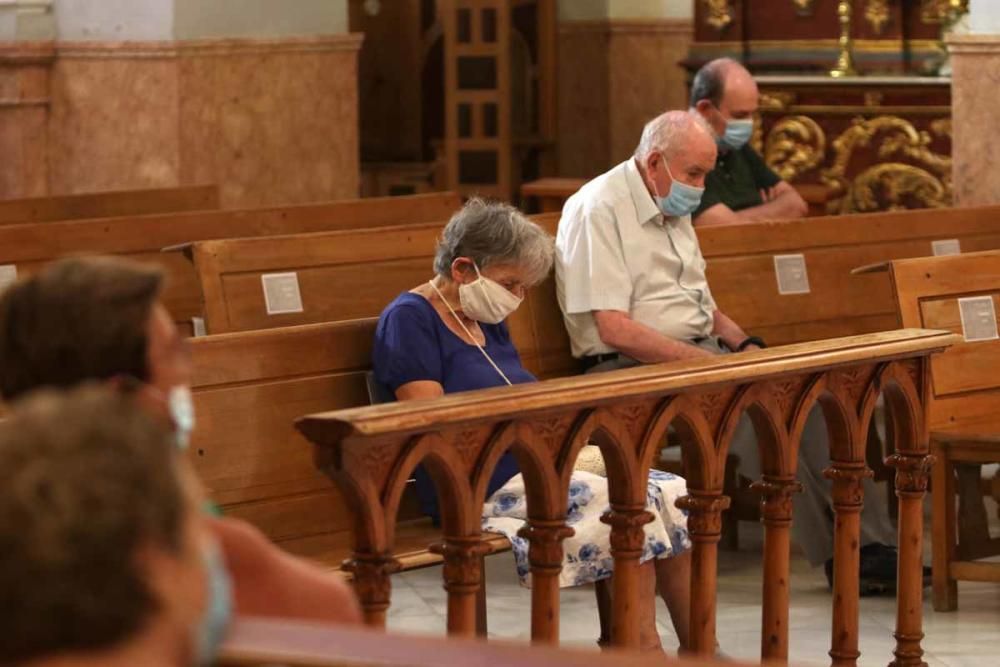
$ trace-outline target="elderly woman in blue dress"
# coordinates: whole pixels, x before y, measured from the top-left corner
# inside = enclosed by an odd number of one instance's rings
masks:
[[[436,251],[433,278],[396,298],[381,314],[372,357],[376,379],[400,401],[438,397],[450,393],[537,381],[522,365],[504,321],[522,302],[527,289],[544,279],[553,264],[553,238],[509,205],[472,200],[452,217],[443,232]],[[666,602],[683,649],[688,637],[690,546],[685,515],[673,505],[676,498],[687,493],[684,479],[667,473],[650,471],[646,506],[658,519],[646,526],[646,545],[642,569],[648,599],[643,612],[642,642],[645,649],[661,647],[655,625],[655,588]],[[599,520],[610,505],[606,478],[579,470],[573,474],[567,506],[567,521],[576,534],[565,540],[561,587],[597,583],[599,601],[613,569],[609,540],[610,528]],[[511,540],[521,583],[530,586],[527,542],[516,534],[528,519],[524,484],[512,452],[500,460],[492,477],[483,514],[483,530],[502,533]],[[417,491],[425,513],[438,521],[437,499],[429,476],[420,468],[416,474]]]

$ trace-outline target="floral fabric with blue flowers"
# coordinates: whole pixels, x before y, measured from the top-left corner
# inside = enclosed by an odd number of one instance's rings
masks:
[[[610,527],[599,520],[610,507],[607,478],[578,470],[573,473],[569,491],[566,523],[575,530],[575,535],[563,541],[563,565],[560,577],[560,588],[591,583],[612,576],[613,566],[610,544]],[[687,494],[685,480],[677,475],[650,469],[647,487],[647,509],[657,518],[644,527],[646,538],[642,562],[655,558],[666,558],[682,553],[692,546],[688,533],[686,513],[675,507],[675,500]],[[529,542],[516,534],[527,522],[527,504],[523,478],[519,473],[492,495],[483,506],[483,531],[502,533],[511,541],[521,585],[530,587],[530,565],[528,557]]]

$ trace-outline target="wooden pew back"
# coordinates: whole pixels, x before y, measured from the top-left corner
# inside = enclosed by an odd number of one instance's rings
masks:
[[[996,313],[1000,307],[1000,250],[966,255],[899,260],[889,263],[889,271],[898,306],[902,326],[945,330],[964,335],[964,340],[931,359],[932,390],[928,416],[930,429],[959,433],[1000,433],[1000,342],[997,338]]]
[[[27,223],[78,219],[144,215],[148,214],[219,209],[220,203],[218,186],[212,185],[170,188],[114,191],[42,197],[0,200],[0,224]]]
[[[852,269],[865,264],[932,254],[937,241],[955,241],[963,251],[1000,248],[1000,207],[975,208],[857,215],[709,228],[698,231],[707,264],[709,282],[719,307],[751,334],[758,335],[774,345],[823,339],[892,329],[896,321],[892,293],[884,275],[852,275]],[[439,225],[417,225],[404,230],[363,230],[261,239],[231,239],[193,244],[192,254],[205,294],[208,331],[227,332],[376,315],[395,295],[427,279]],[[550,279],[537,290],[526,313],[517,313],[510,323],[515,332],[530,318],[544,357],[554,360],[551,366],[541,363],[547,377],[566,367],[566,337]],[[286,272],[296,273],[303,305],[303,312],[268,315],[261,276]],[[797,255],[805,262],[809,293],[780,294],[774,257]],[[555,234],[559,214],[551,213],[534,217],[548,231]]]
[[[699,230],[699,240],[708,265],[708,280],[719,307],[750,333],[764,338],[771,345],[829,338],[892,329],[896,324],[895,306],[890,286],[884,274],[851,275],[855,267],[903,258],[933,255],[935,242],[957,240],[963,253],[1000,248],[1000,206],[833,216],[791,221],[715,227]],[[780,294],[774,257],[800,254],[805,262],[810,292],[802,294]]]
[[[35,224],[0,225],[0,265],[15,265],[18,274],[27,274],[60,257],[83,254],[114,254],[161,265],[169,277],[164,300],[177,322],[188,322],[202,312],[201,288],[190,264],[177,253],[161,253],[162,248],[205,239],[264,236],[286,233],[301,233],[362,227],[375,227],[446,220],[462,203],[456,193],[444,192],[401,197],[362,199],[283,207],[229,211],[198,212]]]
[[[210,334],[224,333],[375,316],[401,292],[411,289],[432,277],[432,257],[443,223],[260,238],[207,241],[193,244],[190,253],[199,276],[205,300],[206,327]],[[525,365],[545,378],[575,372],[576,366],[568,353],[568,340],[555,296],[554,279],[550,277],[534,289],[508,323]],[[262,277],[277,273],[294,273],[301,299],[302,312],[268,314]],[[543,214],[532,219],[554,234],[559,214]]]

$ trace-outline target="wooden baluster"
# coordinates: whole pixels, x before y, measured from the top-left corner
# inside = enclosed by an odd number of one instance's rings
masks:
[[[560,600],[559,577],[562,568],[563,550],[562,544],[564,539],[574,534],[573,529],[565,525],[564,520],[539,520],[529,519],[529,523],[519,531],[518,535],[530,541],[529,554],[532,577],[531,635],[533,643],[544,643],[559,644],[560,611]]]
[[[457,537],[447,537],[440,543],[431,545],[430,550],[442,556],[444,561],[443,570],[444,587],[448,593],[447,618],[448,635],[470,637],[475,636],[477,615],[476,594],[482,582],[482,558],[490,549],[482,542],[479,536]]]
[[[761,521],[765,525],[764,544],[763,598],[761,652],[762,660],[788,661],[789,578],[790,556],[790,528],[792,520],[792,495],[802,491],[802,485],[792,476],[775,476],[764,474],[762,481],[754,483],[751,488],[761,494]]]
[[[640,648],[640,581],[639,560],[642,554],[645,541],[644,525],[654,520],[654,516],[646,510],[644,505],[628,506],[617,506],[612,503],[612,510],[602,516],[601,521],[611,526],[610,543],[614,563],[612,603],[612,646],[636,649]]]
[[[718,543],[721,536],[721,513],[730,505],[730,498],[718,492],[707,492],[695,491],[688,488],[689,495],[677,500],[677,507],[688,511],[688,531],[693,544],[689,645],[696,654],[704,656],[714,655],[716,648],[716,602]]]
[[[832,496],[835,513],[832,636],[830,655],[836,667],[856,665],[860,656],[859,645],[860,529],[860,515],[863,505],[863,479],[873,474],[863,461],[831,461],[831,466],[823,474],[832,481]]]
[[[344,563],[343,569],[353,575],[354,587],[361,604],[366,625],[384,629],[386,624],[386,612],[390,606],[391,596],[391,575],[401,569],[401,564],[390,555],[362,553],[356,552],[352,558]]]
[[[933,457],[926,454],[926,443],[922,443],[924,452],[897,453],[887,458],[886,463],[896,469],[896,492],[899,499],[898,526],[897,617],[895,637],[897,642],[891,667],[918,667],[923,665],[921,641],[923,637],[922,624],[923,571],[922,566],[923,518],[923,501],[927,488]]]

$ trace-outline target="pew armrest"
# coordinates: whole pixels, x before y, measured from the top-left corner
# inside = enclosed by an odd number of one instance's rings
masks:
[[[182,252],[186,259],[193,262],[193,251],[194,243],[190,242],[172,245],[161,248],[161,253]]]
[[[851,270],[851,275],[857,275],[873,273],[879,273],[889,271],[891,264],[890,260],[866,265],[855,268]]]

